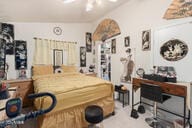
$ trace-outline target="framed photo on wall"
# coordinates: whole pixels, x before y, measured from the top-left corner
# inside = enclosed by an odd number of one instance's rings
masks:
[[[6,41],[5,40],[0,38],[0,68],[1,70],[5,70],[6,56]]]
[[[80,47],[80,67],[86,67],[86,48],[84,47]]]
[[[1,23],[0,26],[0,32],[3,39],[5,40],[6,44],[6,54],[11,55],[15,54],[14,53],[14,25],[5,23]]]
[[[25,69],[27,69],[27,42],[25,41],[19,40],[15,40],[15,66],[16,70]]]
[[[86,51],[88,52],[92,52],[92,34],[88,32],[86,34]]]
[[[130,45],[130,37],[128,36],[124,38],[124,43],[125,47],[129,47]]]
[[[111,53],[114,54],[116,53],[116,39],[112,39],[111,49]]]
[[[63,63],[63,50],[55,49],[53,51],[53,59],[54,63],[53,61],[54,66],[61,66]]]
[[[142,50],[145,51],[149,51],[151,48],[151,30],[145,30],[147,31],[143,31],[142,34]]]

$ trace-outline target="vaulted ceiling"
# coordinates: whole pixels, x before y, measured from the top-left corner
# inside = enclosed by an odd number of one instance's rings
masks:
[[[86,10],[86,6],[87,0],[76,0],[76,1],[72,3],[64,4],[62,0],[0,0],[0,21],[19,22],[91,22],[101,17],[123,4],[129,1],[127,0],[119,0],[116,2],[110,2],[107,0],[102,0],[102,4],[100,6],[95,4],[95,5],[91,11],[87,12]]]

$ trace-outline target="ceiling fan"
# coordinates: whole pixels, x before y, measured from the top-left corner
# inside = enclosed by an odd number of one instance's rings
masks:
[[[91,11],[93,8],[94,3],[95,4],[100,5],[102,4],[102,0],[87,0],[86,7],[86,11]],[[77,0],[63,0],[64,3],[71,3]],[[117,0],[109,0],[107,1],[113,2],[117,2]]]

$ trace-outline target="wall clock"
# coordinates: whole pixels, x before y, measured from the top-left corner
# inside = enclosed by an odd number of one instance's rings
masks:
[[[59,27],[54,27],[53,30],[54,34],[59,35],[63,34],[62,33],[62,29]]]

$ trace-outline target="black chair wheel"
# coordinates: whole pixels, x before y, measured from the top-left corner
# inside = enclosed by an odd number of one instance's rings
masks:
[[[139,105],[138,110],[138,111],[140,114],[144,114],[145,113],[145,109],[143,105]]]
[[[131,117],[135,118],[136,120],[139,116],[137,112],[137,110],[133,109],[132,109],[131,113]]]

